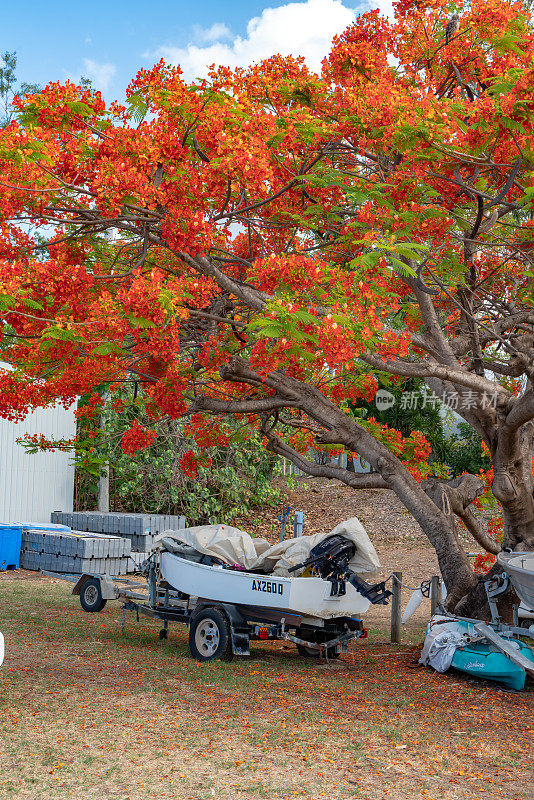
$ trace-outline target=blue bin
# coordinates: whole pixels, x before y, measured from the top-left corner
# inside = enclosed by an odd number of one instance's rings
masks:
[[[0,571],[4,571],[7,569],[19,569],[22,534],[22,526],[15,524],[0,524]]]
[[[10,523],[0,523],[0,571],[4,571],[8,569],[18,569],[20,564],[20,555],[22,540],[22,532],[27,529],[49,531],[69,531],[70,527],[59,524],[23,522]]]

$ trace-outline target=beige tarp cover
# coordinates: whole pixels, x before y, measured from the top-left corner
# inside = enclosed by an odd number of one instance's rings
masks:
[[[231,526],[219,524],[193,527],[175,531],[165,531],[156,538],[161,542],[166,538],[187,544],[204,554],[221,559],[226,564],[237,564],[248,570],[259,570],[281,576],[288,576],[288,568],[307,559],[312,548],[324,539],[335,534],[345,537],[356,544],[356,553],[348,565],[355,573],[373,573],[380,569],[380,563],[376,551],[358,518],[354,517],[337,525],[332,531],[286,540],[271,546],[267,540],[262,538],[253,538],[245,532]]]

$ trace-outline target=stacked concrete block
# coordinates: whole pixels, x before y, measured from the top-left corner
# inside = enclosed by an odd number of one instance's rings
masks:
[[[52,513],[51,522],[69,525],[81,531],[88,531],[119,536],[130,540],[132,551],[146,553],[151,551],[154,546],[154,536],[166,530],[177,530],[185,528],[185,518],[177,515],[158,515],[105,512],[61,512],[57,511]]]
[[[76,531],[67,531],[55,532],[30,529],[23,529],[22,544],[24,549],[58,555],[70,555],[75,557],[86,558],[129,557],[131,550],[131,544],[129,540],[114,536]]]
[[[125,574],[133,567],[130,556],[131,552],[131,542],[121,537],[75,531],[48,531],[24,529],[22,534],[21,567],[28,569],[64,573],[79,574],[83,573],[116,575]]]

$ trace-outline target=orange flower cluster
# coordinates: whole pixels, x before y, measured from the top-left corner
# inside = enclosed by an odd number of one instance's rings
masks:
[[[148,448],[153,440],[155,435],[154,431],[148,429],[140,425],[136,419],[127,431],[121,436],[121,445],[122,449],[125,454],[133,456],[139,451]]]
[[[207,80],[189,85],[178,68],[160,62],[131,81],[125,104],[106,104],[98,92],[53,82],[40,93],[18,99],[19,119],[0,132],[0,299],[5,357],[22,368],[15,376],[0,375],[0,415],[17,420],[33,406],[135,381],[144,386],[152,416],[182,417],[201,399],[258,401],[274,393],[263,381],[274,371],[320,390],[330,400],[344,407],[350,399],[373,396],[379,369],[427,357],[418,343],[425,326],[412,289],[427,277],[445,289],[434,304],[450,338],[458,334],[462,320],[452,297],[462,282],[463,234],[474,209],[472,191],[458,191],[457,180],[471,181],[479,195],[517,203],[526,213],[499,226],[496,236],[481,226],[480,241],[499,245],[481,249],[473,268],[484,291],[504,297],[514,291],[520,311],[531,307],[531,281],[516,253],[528,253],[534,239],[531,213],[534,176],[525,166],[534,160],[533,34],[519,3],[476,0],[461,15],[458,35],[446,43],[444,26],[450,10],[446,0],[398,0],[393,21],[371,10],[336,38],[319,74],[312,73],[299,58],[275,56],[248,69],[214,69]],[[424,475],[430,447],[418,432],[405,439],[369,420],[367,429],[405,462],[418,479]],[[192,430],[198,442],[224,441],[225,433],[196,415]],[[150,445],[150,433],[136,424],[122,437],[125,453]],[[228,366],[237,355],[257,374],[246,384],[230,380]],[[506,183],[521,153],[520,181]],[[93,398],[80,414],[98,413],[99,401]],[[184,470],[195,471],[194,457],[184,457]],[[484,167],[487,152],[492,152],[492,169]],[[260,413],[246,418],[257,425]],[[506,382],[515,393],[522,386]]]

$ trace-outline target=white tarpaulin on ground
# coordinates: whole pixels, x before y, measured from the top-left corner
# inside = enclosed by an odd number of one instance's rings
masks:
[[[437,671],[442,673],[447,671],[458,648],[468,643],[469,638],[464,631],[463,633],[455,630],[434,628],[426,634],[419,662],[426,666],[430,665]]]
[[[465,627],[453,618],[435,614],[429,622],[419,662],[426,666],[430,665],[439,672],[447,671],[458,648],[466,645],[473,637]]]
[[[176,531],[166,531],[157,538],[161,541],[166,538],[189,545],[199,552],[220,559],[227,564],[237,564],[247,570],[259,570],[281,576],[288,576],[288,568],[307,559],[313,547],[330,536],[337,534],[353,542],[356,546],[356,553],[347,566],[357,573],[373,573],[380,569],[380,563],[376,551],[358,518],[354,517],[341,523],[328,533],[322,533],[286,540],[272,546],[264,538],[253,538],[245,532],[227,525],[215,525],[199,526]]]

